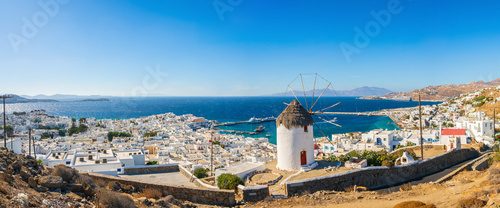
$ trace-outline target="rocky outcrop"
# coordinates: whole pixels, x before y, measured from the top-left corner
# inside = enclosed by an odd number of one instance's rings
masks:
[[[7,207],[95,207],[91,201],[93,196],[89,189],[95,189],[95,186],[89,188],[89,182],[79,184],[78,181],[85,181],[81,179],[69,182],[64,181],[62,177],[57,175],[53,175],[52,170],[44,167],[33,158],[15,154],[5,148],[0,148],[0,208]]]
[[[43,176],[38,179],[38,184],[44,187],[51,189],[60,189],[65,188],[67,184],[63,181],[62,177],[58,176],[55,176],[49,175],[47,176]]]

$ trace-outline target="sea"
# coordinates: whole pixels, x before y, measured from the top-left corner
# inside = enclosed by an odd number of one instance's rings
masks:
[[[178,115],[191,114],[220,122],[246,121],[252,118],[277,117],[285,108],[287,103],[292,101],[293,97],[143,97],[121,98],[111,98],[107,101],[68,101],[27,103],[7,104],[7,112],[16,112],[36,110],[44,110],[51,115],[65,116],[77,118],[86,118],[93,117],[99,119],[125,119],[142,117],[170,112]],[[331,115],[322,115],[321,118],[315,116],[314,137],[329,136],[333,134],[352,132],[364,132],[376,129],[384,129],[391,130],[398,129],[397,125],[389,118],[384,116]],[[322,97],[314,106],[313,110],[321,110],[339,102],[335,107],[325,110],[327,111],[358,112],[418,106],[418,102],[412,101],[380,100],[374,100],[360,99],[356,97]],[[247,123],[238,125],[219,127],[223,130],[253,131],[260,125],[264,126],[264,131],[258,134],[245,136],[258,138],[267,137],[271,143],[276,144],[276,127],[275,122],[266,122],[262,123]],[[312,99],[300,99],[302,105],[312,106]],[[323,120],[335,120],[341,127],[335,126]],[[431,105],[438,104],[438,102],[422,102],[423,105]]]

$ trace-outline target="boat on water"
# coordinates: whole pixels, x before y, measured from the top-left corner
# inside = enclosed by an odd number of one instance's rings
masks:
[[[258,133],[263,132],[265,129],[266,128],[262,125],[259,125],[254,131]]]

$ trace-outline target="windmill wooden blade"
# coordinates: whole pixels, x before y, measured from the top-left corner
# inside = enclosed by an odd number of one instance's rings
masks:
[[[328,109],[332,108],[340,104],[340,102],[338,102],[334,104],[319,111],[319,112],[323,112]]]

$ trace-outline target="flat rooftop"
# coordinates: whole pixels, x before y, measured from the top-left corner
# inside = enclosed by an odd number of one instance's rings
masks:
[[[199,188],[199,187],[189,181],[190,180],[179,172],[171,172],[169,173],[158,173],[152,174],[130,175],[121,175],[118,177],[125,179],[133,181],[136,181],[144,183],[156,184],[160,185],[181,186],[193,188]]]

